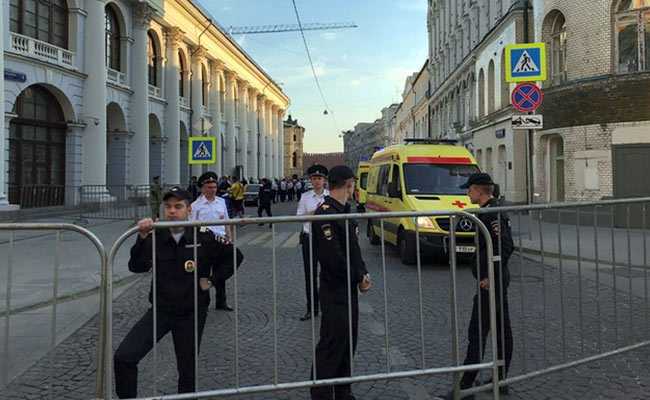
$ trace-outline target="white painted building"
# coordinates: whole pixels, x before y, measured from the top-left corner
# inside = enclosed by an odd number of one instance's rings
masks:
[[[108,195],[124,185],[147,185],[155,175],[165,183],[187,185],[190,176],[212,169],[220,175],[238,175],[255,178],[283,176],[282,119],[290,101],[276,83],[214,21],[204,10],[191,0],[7,0],[2,2],[0,25],[2,54],[0,58],[5,74],[0,91],[5,108],[5,118],[0,121],[0,208],[30,203],[36,191],[50,199],[45,205],[73,204],[80,185],[93,185]],[[202,135],[217,137],[217,164],[208,166],[188,168],[188,137]]]

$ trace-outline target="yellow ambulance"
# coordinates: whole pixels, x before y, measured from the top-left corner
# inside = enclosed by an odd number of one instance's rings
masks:
[[[389,147],[375,153],[371,160],[368,178],[366,208],[368,212],[424,211],[463,210],[472,206],[465,190],[460,188],[472,173],[479,172],[477,162],[468,150],[452,141],[425,139],[407,139],[404,144]],[[396,245],[402,262],[408,265],[416,263],[416,221],[418,226],[421,254],[433,254],[439,258],[446,258],[448,254],[448,237],[450,217],[395,218],[383,219],[383,241]],[[460,255],[470,255],[475,252],[474,235],[475,227],[471,220],[461,217],[456,224],[457,239],[456,252]],[[382,236],[380,219],[373,219],[368,222],[367,234],[371,244],[379,244]]]
[[[365,205],[367,197],[367,186],[368,176],[370,168],[370,163],[368,162],[361,161],[358,165],[356,176],[357,179],[355,193],[355,198],[357,205],[357,212],[365,212]]]

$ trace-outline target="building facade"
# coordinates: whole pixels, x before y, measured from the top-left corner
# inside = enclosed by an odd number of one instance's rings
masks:
[[[299,125],[297,119],[292,119],[290,114],[284,124],[284,169],[286,176],[291,176],[295,175],[302,176],[306,171],[303,163],[304,153],[304,138],[305,128]]]
[[[304,165],[306,169],[315,164],[319,164],[324,166],[329,169],[340,165],[344,165],[345,161],[344,157],[344,153],[340,152],[335,152],[331,153],[304,153]]]
[[[596,200],[605,197],[634,197],[650,195],[650,176],[646,173],[650,167],[650,25],[650,0],[596,0],[585,4],[555,0],[533,1],[535,40],[546,42],[549,56],[549,79],[543,84],[545,96],[544,103],[539,111],[545,116],[544,129],[535,133],[535,191],[541,201],[584,200]]]
[[[394,137],[392,143],[401,143],[406,138],[425,138],[430,136],[429,127],[429,94],[430,92],[429,61],[427,60],[419,71],[413,74],[406,79],[404,89],[402,93],[402,102],[396,112],[396,128]]]
[[[112,197],[114,188],[130,185],[149,184],[155,175],[168,184],[184,184],[207,168],[223,175],[279,177],[283,175],[283,142],[280,134],[289,100],[276,83],[214,21],[205,10],[190,0],[6,0],[3,5],[0,21],[5,79],[0,91],[5,108],[5,117],[0,128],[0,203],[18,205],[26,201],[25,195],[38,188],[50,191],[51,205],[75,204],[75,195],[81,185],[92,185]],[[217,137],[217,163],[212,166],[188,167],[188,137],[201,135]]]
[[[430,0],[428,18],[431,95],[429,106],[430,123],[433,137],[459,140],[474,153],[482,170],[492,174],[501,187],[503,193],[509,201],[522,202],[527,199],[526,176],[526,155],[525,133],[512,130],[511,119],[513,112],[509,99],[511,85],[505,82],[504,60],[506,44],[523,42],[526,23],[526,0]],[[527,20],[532,21],[532,12]]]

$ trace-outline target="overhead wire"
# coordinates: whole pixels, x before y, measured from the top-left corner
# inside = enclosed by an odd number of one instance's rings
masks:
[[[340,133],[336,119],[326,100],[317,75],[309,47],[304,31],[299,12],[297,7],[296,0],[292,0],[293,7],[295,12],[297,22],[299,29],[300,34],[302,38],[306,53],[317,88],[319,92],[321,98],[325,107],[325,112],[331,115],[338,135]]]

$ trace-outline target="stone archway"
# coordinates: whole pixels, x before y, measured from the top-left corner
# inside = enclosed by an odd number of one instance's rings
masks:
[[[16,100],[13,111],[17,116],[10,121],[9,136],[8,196],[10,204],[17,204],[24,208],[64,205],[65,198],[67,153],[66,155],[67,127],[65,110],[57,95],[44,85],[35,84],[22,91]]]
[[[150,143],[149,150],[149,179],[152,180],[156,177],[160,177],[161,182],[164,182],[163,171],[163,162],[164,158],[163,151],[163,141],[161,125],[158,117],[154,114],[149,114],[149,139]]]
[[[108,191],[111,195],[121,199],[125,191],[125,186],[127,182],[129,142],[129,136],[125,116],[120,106],[116,102],[111,102],[107,107],[107,146],[106,183]]]

